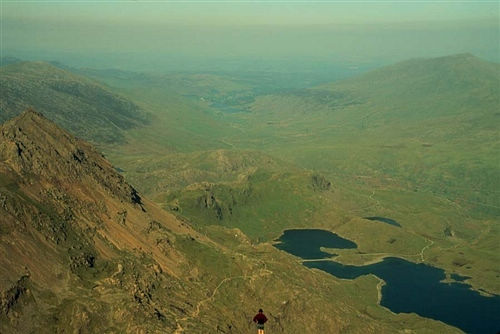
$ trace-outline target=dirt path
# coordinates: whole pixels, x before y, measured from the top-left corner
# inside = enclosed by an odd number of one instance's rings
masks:
[[[382,298],[382,289],[385,284],[386,284],[385,281],[376,276],[375,276],[379,281],[379,283],[377,285],[377,292],[378,296],[377,299],[377,303],[380,305]]]
[[[379,200],[375,199],[374,197],[376,193],[375,190],[372,190],[372,193],[368,196],[367,197],[369,200],[375,202],[375,203],[367,205],[367,206],[360,208],[356,208],[348,210],[349,213],[361,212],[366,211],[366,210],[371,208],[382,207],[382,206]]]
[[[272,271],[265,269],[261,269],[258,274],[248,275],[244,275],[227,277],[221,280],[220,282],[214,289],[209,297],[198,302],[196,306],[194,311],[189,315],[180,319],[176,320],[177,324],[177,328],[174,334],[179,334],[184,333],[184,329],[181,324],[181,322],[186,322],[191,319],[198,317],[203,305],[204,304],[213,300],[219,289],[223,285],[227,282],[237,279],[248,279],[252,280],[261,277],[272,274]]]
[[[430,242],[429,244],[422,248],[421,252],[420,253],[421,261],[424,262],[425,262],[424,256],[424,252],[427,248],[431,247],[434,243],[433,241],[427,238],[425,239]]]

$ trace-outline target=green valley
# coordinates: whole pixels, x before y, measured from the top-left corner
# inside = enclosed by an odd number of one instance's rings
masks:
[[[498,213],[498,149],[498,65],[482,61],[469,54],[448,57],[408,61],[347,80],[302,91],[258,96],[242,113],[223,113],[203,101],[196,101],[191,109],[182,111],[183,128],[170,131],[168,120],[181,110],[173,101],[147,96],[158,121],[153,127],[131,130],[129,144],[109,152],[110,159],[125,170],[126,177],[164,207],[201,223],[237,227],[254,238],[269,240],[278,236],[280,230],[292,227],[322,227],[341,232],[356,241],[369,253],[413,255],[412,260],[421,260],[425,251],[425,261],[471,277],[472,284],[492,292],[499,291],[495,249],[488,240],[495,239],[495,223]],[[379,215],[394,218],[404,227],[394,243],[381,243],[379,239],[365,240],[363,236],[386,235],[383,227],[364,221],[361,217]],[[313,188],[312,178],[316,173],[332,184],[320,192]],[[161,146],[156,152],[141,151],[148,133],[163,133],[149,140],[148,148]],[[161,143],[183,141],[172,150],[165,150]],[[177,138],[176,130],[185,132],[189,138]]]
[[[104,328],[112,332],[169,331],[173,333],[242,333],[248,331],[253,310],[262,306],[273,318],[268,330],[278,333],[400,332],[459,332],[454,328],[414,314],[395,314],[380,305],[381,281],[372,275],[346,281],[303,266],[296,258],[273,247],[274,242],[286,228],[322,228],[355,242],[357,249],[327,249],[342,264],[361,265],[376,263],[387,257],[399,257],[415,263],[424,263],[446,270],[446,280],[454,275],[467,276],[467,283],[484,294],[499,294],[498,247],[498,145],[499,66],[467,54],[431,59],[411,60],[344,80],[308,88],[259,86],[258,80],[238,75],[181,73],[165,75],[116,71],[60,69],[44,63],[19,63],[2,67],[5,83],[2,99],[5,110],[14,115],[23,106],[20,91],[28,90],[33,98],[28,103],[77,135],[91,139],[129,183],[153,203],[135,196],[131,204],[123,204],[123,184],[117,171],[107,168],[103,177],[97,169],[84,169],[91,177],[75,178],[69,171],[47,162],[31,138],[48,126],[56,138],[50,140],[57,154],[42,146],[55,159],[75,150],[73,164],[87,163],[87,150],[58,147],[69,137],[32,111],[5,125],[4,133],[31,131],[20,143],[13,137],[22,159],[26,150],[37,163],[18,163],[13,144],[5,144],[1,189],[7,200],[2,209],[10,218],[0,231],[4,241],[14,236],[35,250],[38,240],[54,238],[54,229],[65,231],[65,239],[43,245],[54,254],[54,262],[44,264],[59,273],[56,278],[18,268],[9,260],[4,265],[13,272],[5,276],[3,329],[31,330],[22,323],[31,318],[50,332],[79,328],[91,331]],[[21,233],[19,212],[44,212],[43,223]],[[399,227],[366,219],[377,215],[397,221]],[[110,187],[98,196],[104,204],[90,200],[92,190]],[[40,165],[48,167],[42,177],[26,181],[24,176],[41,174]],[[77,87],[70,91],[52,88],[53,84]],[[89,91],[98,92],[107,99],[90,99]],[[5,244],[3,250],[10,254],[23,252]],[[41,191],[28,190],[26,182],[34,182]],[[53,193],[60,183],[67,184],[65,192]],[[28,267],[38,267],[44,262],[36,257]],[[296,314],[306,312],[316,316],[296,319]],[[102,111],[92,118],[88,108]],[[50,315],[60,320],[48,324]],[[56,296],[54,282],[61,286]],[[49,80],[46,71],[56,76]]]

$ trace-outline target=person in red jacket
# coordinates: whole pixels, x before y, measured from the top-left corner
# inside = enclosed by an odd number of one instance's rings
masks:
[[[264,334],[264,323],[268,320],[266,316],[263,314],[263,310],[261,309],[259,309],[258,314],[255,315],[253,319],[253,322],[255,322],[257,326],[258,332],[258,334]]]

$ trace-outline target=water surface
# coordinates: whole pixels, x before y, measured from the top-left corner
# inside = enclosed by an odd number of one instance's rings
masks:
[[[321,251],[319,247],[338,248],[357,248],[356,244],[329,231],[317,230],[288,230],[278,239],[282,242],[274,246],[304,259],[316,259],[302,263],[307,267],[320,269],[339,278],[348,279],[354,279],[363,275],[373,274],[385,281],[382,292],[381,304],[396,313],[416,313],[423,317],[435,319],[459,328],[468,333],[489,333],[494,334],[500,332],[500,295],[485,296],[471,289],[471,286],[463,282],[468,277],[455,274],[449,276],[457,282],[441,282],[446,279],[445,270],[421,263],[415,263],[396,257],[389,257],[380,262],[363,266],[345,265],[331,260],[332,255]]]
[[[275,244],[276,248],[283,250],[289,253],[304,259],[320,259],[329,258],[333,256],[332,254],[321,251],[320,247],[342,249],[357,248],[357,245],[352,241],[343,238],[334,233],[325,230],[317,229],[292,229],[290,230],[286,230],[278,240],[280,243]]]

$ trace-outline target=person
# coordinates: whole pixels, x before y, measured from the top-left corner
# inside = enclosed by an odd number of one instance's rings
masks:
[[[263,310],[261,309],[259,309],[258,314],[255,315],[253,319],[253,322],[255,322],[258,330],[258,334],[264,334],[264,325],[267,320],[268,320],[266,316],[263,314]]]

